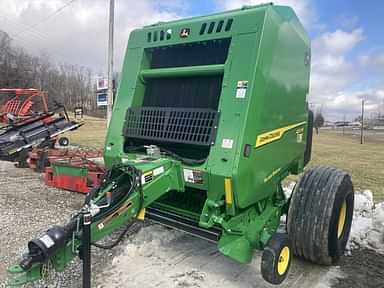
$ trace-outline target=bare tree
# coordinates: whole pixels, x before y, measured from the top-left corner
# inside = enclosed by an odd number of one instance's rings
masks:
[[[324,124],[325,121],[321,111],[317,111],[314,118],[314,125],[316,132],[316,134],[319,134],[319,128],[321,128]]]
[[[52,62],[47,55],[42,55],[38,57],[30,55],[20,48],[12,46],[12,39],[4,32],[0,31],[0,88],[35,88],[48,91],[49,97],[49,103],[52,108],[52,103],[59,102],[63,104],[68,108],[72,109],[77,106],[82,106],[89,113],[95,112],[96,106],[93,85],[92,81],[93,77],[91,70],[73,65],[65,64],[58,65]]]

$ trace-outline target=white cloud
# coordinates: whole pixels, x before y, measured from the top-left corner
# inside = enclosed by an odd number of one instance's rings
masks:
[[[69,1],[62,0],[52,0],[48,1],[38,0],[0,0],[0,28],[14,37],[16,43],[31,52],[37,54],[48,54],[52,59],[56,59],[60,62],[66,62],[93,68],[97,72],[106,70],[108,31],[108,1],[96,0],[88,0],[76,1],[48,20],[42,21],[48,16]],[[135,1],[134,6],[131,1],[116,1],[115,16],[115,55],[116,71],[120,69],[130,31],[135,28],[161,21],[168,21],[180,17],[178,12],[182,11],[181,0],[171,0],[159,2],[149,0]],[[32,29],[27,28],[40,21],[44,22]]]
[[[362,67],[362,63],[369,67],[376,66],[384,69],[384,54],[366,55],[359,60],[349,54],[364,40],[364,33],[363,29],[357,27],[359,20],[357,16],[350,15],[346,16],[340,15],[337,20],[339,24],[340,28],[333,31],[329,31],[326,24],[318,22],[311,0],[279,0],[274,2],[275,4],[291,6],[295,11],[308,31],[321,31],[320,35],[313,39],[312,44],[312,54],[311,83],[309,99],[312,103],[322,106],[325,117],[332,120],[343,119],[344,114],[352,118],[360,113],[361,97],[366,98],[366,111],[376,111],[382,98],[378,97],[384,90],[384,83],[375,87],[362,87],[356,88],[357,84],[366,79]],[[261,0],[227,0],[225,1],[216,1],[224,9],[232,9],[239,8],[244,5],[254,5],[269,2]]]
[[[310,0],[277,0],[272,2],[276,5],[281,5],[288,6],[292,7],[299,18],[307,28],[314,23],[314,16],[313,9],[311,5]],[[225,10],[232,9],[240,8],[245,5],[255,5],[269,3],[272,1],[258,0],[223,0],[225,1],[218,0],[219,7]]]
[[[321,100],[322,95],[330,93],[338,93],[341,89],[346,87],[356,76],[355,70],[353,68],[353,63],[347,60],[346,55],[349,52],[363,39],[363,32],[360,28],[349,32],[338,30],[334,32],[327,32],[320,35],[312,41],[312,60],[311,83],[311,96],[317,100]]]
[[[365,68],[366,68],[383,73],[384,71],[384,52],[380,51],[381,52],[366,53],[360,56],[359,60],[361,65]]]
[[[363,31],[360,27],[350,32],[343,31],[341,30],[337,30],[333,32],[328,32],[321,34],[318,38],[314,39],[313,44],[313,48],[323,53],[330,53],[338,55],[345,53],[349,51],[355,47],[363,38]]]
[[[341,17],[340,28],[333,31],[327,31],[326,23],[319,23],[311,0],[276,0],[275,4],[292,6],[308,30],[321,28],[322,33],[312,41],[312,63],[310,101],[324,105],[324,114],[334,118],[342,119],[342,113],[359,113],[359,100],[364,95],[372,104],[368,109],[377,109],[373,101],[383,101],[384,87],[384,81],[382,77],[384,69],[384,53],[377,51],[369,53],[365,53],[358,59],[351,57],[351,53],[364,39],[364,31],[360,28],[356,28],[358,17]],[[108,23],[108,1],[102,0],[86,0],[76,1],[53,17],[47,20],[33,29],[28,28],[46,17],[65,4],[69,0],[0,0],[0,30],[4,30],[11,35],[16,35],[15,39],[19,45],[34,53],[46,53],[52,58],[57,60],[93,68],[97,72],[105,72],[107,59]],[[115,55],[116,71],[120,69],[130,31],[135,28],[161,21],[166,21],[174,19],[186,14],[193,1],[171,0],[160,1],[146,0],[131,2],[133,1],[116,1],[115,30]],[[223,10],[239,8],[244,5],[254,5],[268,2],[261,0],[215,0],[219,10]],[[376,73],[383,83],[356,88],[356,84],[367,78],[363,73]]]
[[[355,86],[354,84],[358,83],[360,76],[359,63],[354,59],[347,56],[352,51],[364,40],[364,34],[362,28],[357,28],[349,32],[341,30],[337,30],[333,32],[326,32],[320,35],[312,41],[312,63],[311,76],[310,101],[317,104],[322,105],[325,116],[334,119],[342,119],[343,115],[348,112],[352,118],[360,109],[360,102],[362,97],[373,100],[376,92],[371,89],[364,89],[354,90]],[[374,109],[376,106],[366,106],[370,109]]]
[[[361,113],[361,102],[363,98],[365,102],[365,107],[366,117],[369,118],[379,112],[383,113],[384,93],[384,89],[374,88],[370,88],[365,90],[353,91],[343,91],[331,97],[328,102],[324,103],[323,109],[326,115],[329,120],[342,120],[345,114],[347,116],[347,120],[352,120]]]

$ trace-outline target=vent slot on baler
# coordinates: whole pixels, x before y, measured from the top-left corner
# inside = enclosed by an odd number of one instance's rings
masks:
[[[222,76],[207,76],[201,77],[197,76],[193,77],[177,77],[173,78],[151,79],[147,80],[145,93],[143,102],[143,106],[148,107],[167,107],[190,108],[204,108],[217,110],[221,91],[222,81]]]
[[[230,38],[223,38],[225,39],[220,39],[197,42],[161,47],[149,48],[145,50],[150,59],[150,69],[189,66],[203,65],[224,64],[227,58],[230,42]]]
[[[203,159],[207,157],[210,150],[210,146],[214,144],[218,122],[218,108],[224,70],[224,65],[227,58],[230,42],[229,38],[204,41],[144,49],[149,63],[149,69],[143,70],[141,74],[144,80],[145,88],[141,107],[132,107],[127,110],[124,128],[125,144],[125,152],[134,147],[153,144],[186,158],[197,159]]]

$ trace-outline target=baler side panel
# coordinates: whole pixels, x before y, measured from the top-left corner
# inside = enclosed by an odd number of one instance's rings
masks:
[[[237,179],[234,179],[234,189],[240,207],[244,208],[258,201],[275,193],[282,177],[294,172],[303,168],[303,159],[305,147],[305,138],[304,131],[306,126],[307,116],[305,101],[308,90],[309,65],[305,65],[305,58],[310,48],[308,44],[296,30],[297,17],[283,18],[271,6],[267,13],[262,33],[260,52],[256,68],[253,89],[247,115],[246,126],[241,145],[252,144],[253,150],[249,158],[239,155],[237,159],[238,167]],[[281,129],[281,138],[264,145],[256,145],[257,136],[277,129]],[[279,7],[285,11],[288,7]]]
[[[242,151],[242,134],[245,128],[246,122],[246,113],[250,100],[249,94],[244,98],[236,97],[237,85],[238,81],[248,81],[248,87],[253,85],[253,80],[249,81],[254,73],[254,68],[259,42],[259,33],[248,33],[246,34],[234,35],[232,39],[232,45],[229,57],[229,69],[225,73],[222,93],[219,107],[221,114],[216,144],[211,150],[208,167],[211,176],[209,180],[210,189],[208,192],[208,199],[216,201],[222,199],[224,192],[224,177],[233,177],[237,170],[236,158]],[[252,19],[257,19],[255,25],[262,23],[263,13]],[[243,47],[248,47],[247,51],[244,51]],[[252,89],[248,88],[249,92]]]

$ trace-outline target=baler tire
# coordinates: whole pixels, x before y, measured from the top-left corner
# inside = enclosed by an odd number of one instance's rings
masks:
[[[352,223],[354,200],[354,194],[353,187],[350,176],[345,172],[336,168],[326,167],[315,167],[305,172],[295,187],[290,203],[287,220],[287,231],[292,244],[293,252],[297,256],[318,264],[329,265],[334,263],[343,255],[349,236]]]
[[[287,233],[275,233],[268,242],[262,253],[261,268],[261,273],[265,281],[266,281],[272,284],[277,285],[283,282],[287,276],[291,263],[292,257],[292,253],[291,244],[288,237]]]

